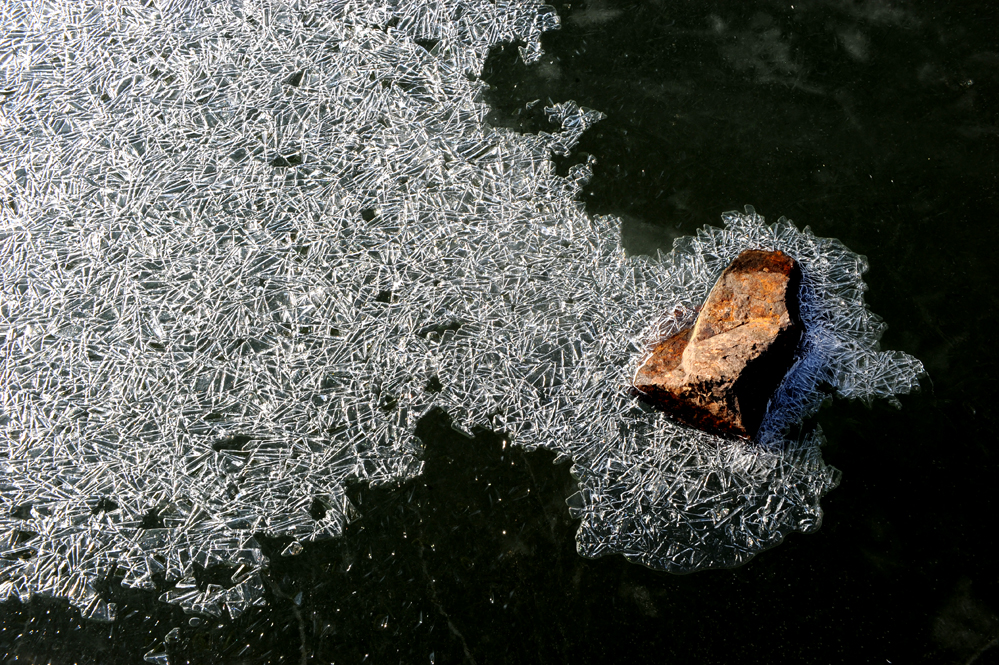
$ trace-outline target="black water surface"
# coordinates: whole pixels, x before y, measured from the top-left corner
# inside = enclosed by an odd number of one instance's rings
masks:
[[[672,240],[749,203],[772,221],[783,214],[870,257],[868,303],[891,324],[883,346],[911,352],[925,362],[930,376],[921,394],[901,398],[903,408],[836,401],[817,416],[829,439],[824,458],[843,471],[843,483],[824,499],[825,526],[815,535],[794,537],[736,570],[673,576],[629,564],[618,556],[586,561],[574,552],[574,523],[563,501],[575,489],[565,465],[554,465],[550,454],[506,447],[501,433],[478,432],[472,441],[450,429],[444,413],[423,420],[427,473],[400,488],[351,488],[361,516],[338,541],[308,547],[298,557],[278,557],[285,541],[266,542],[274,563],[267,577],[268,604],[235,620],[189,617],[148,593],[124,590],[108,581],[121,617],[113,625],[82,621],[64,602],[40,599],[0,607],[0,652],[11,662],[136,663],[148,652],[167,652],[171,663],[999,663],[999,569],[993,543],[999,522],[996,395],[999,260],[999,8],[992,2],[845,0],[633,3],[592,0],[557,4],[564,28],[545,37],[546,57],[530,67],[517,61],[515,47],[497,48],[486,65],[492,123],[526,131],[551,130],[541,110],[547,101],[573,100],[608,114],[558,168],[595,156],[594,177],[583,192],[588,211],[622,216],[624,245],[633,253],[669,249]]]

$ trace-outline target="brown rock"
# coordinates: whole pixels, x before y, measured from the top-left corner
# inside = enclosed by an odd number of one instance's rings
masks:
[[[755,436],[765,414],[768,401],[792,364],[802,329],[798,314],[798,292],[801,272],[792,258],[779,251],[747,250],[740,254],[724,271],[710,292],[693,326],[657,344],[649,357],[636,374],[634,388],[641,397],[683,423],[708,431],[745,437]]]

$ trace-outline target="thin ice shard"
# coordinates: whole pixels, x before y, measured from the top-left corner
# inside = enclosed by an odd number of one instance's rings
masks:
[[[818,454],[818,438],[785,445],[781,433],[791,420],[817,406],[823,381],[852,397],[887,396],[914,388],[922,365],[907,355],[876,350],[882,324],[862,305],[862,258],[784,222],[768,227],[756,214],[729,214],[724,229],[707,228],[660,261],[624,257],[616,219],[586,216],[576,197],[590,171],[578,165],[559,178],[549,155],[567,150],[600,115],[567,102],[549,110],[562,131],[526,136],[487,126],[477,76],[491,44],[520,39],[526,58],[538,57],[540,33],[558,26],[557,15],[538,2],[187,2],[162,9],[144,2],[36,2],[3,4],[0,24],[0,341],[3,351],[0,411],[0,597],[63,596],[92,616],[113,616],[93,584],[117,565],[127,585],[149,589],[159,574],[178,582],[163,598],[196,612],[237,614],[263,599],[259,572],[267,563],[253,534],[292,536],[299,542],[337,536],[352,515],[346,482],[392,483],[420,473],[421,443],[412,435],[416,420],[434,404],[449,410],[461,430],[483,424],[508,431],[521,446],[545,446],[572,460],[581,488],[572,508],[583,519],[577,542],[586,556],[615,552],[669,571],[738,564],[791,531],[814,529],[822,515],[817,501],[837,480]],[[801,360],[768,413],[762,449],[733,448],[642,411],[624,391],[648,340],[681,325],[730,258],[746,247],[779,248],[806,266],[814,296],[802,309],[816,324]],[[195,566],[231,565],[232,587],[189,585]]]

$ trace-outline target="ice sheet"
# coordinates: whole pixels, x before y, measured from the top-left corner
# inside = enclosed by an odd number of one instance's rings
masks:
[[[891,396],[912,389],[922,367],[908,355],[878,351],[881,322],[862,305],[864,261],[838,244],[749,213],[727,215],[725,229],[708,228],[660,260],[624,256],[617,219],[587,216],[576,197],[589,172],[581,165],[559,178],[549,155],[566,152],[601,114],[567,102],[551,106],[552,133],[521,135],[487,126],[477,76],[491,44],[520,39],[525,60],[540,56],[539,34],[559,25],[553,10],[537,2],[102,2],[17,0],[0,4],[0,341],[3,349],[0,454],[0,597],[63,596],[94,618],[115,616],[94,585],[116,565],[129,586],[152,589],[158,573],[178,583],[162,597],[195,612],[238,614],[262,599],[262,556],[253,533],[292,536],[299,542],[338,536],[353,512],[344,490],[346,482],[394,483],[420,474],[421,443],[412,435],[416,420],[435,404],[449,411],[458,427],[485,425],[506,431],[519,446],[551,448],[571,461],[582,490],[569,503],[581,520],[578,550],[589,557],[617,551],[656,568],[678,571],[739,564],[792,531],[818,527],[820,497],[836,483],[836,471],[822,464],[817,433],[800,442],[782,442],[783,425],[816,406],[822,380],[849,397]],[[690,431],[639,408],[624,390],[648,340],[676,323],[662,313],[696,306],[728,259],[749,246],[783,248],[802,262],[809,287],[810,345],[772,412],[764,445],[752,447]],[[236,566],[230,585],[198,587],[193,570],[221,563]]]

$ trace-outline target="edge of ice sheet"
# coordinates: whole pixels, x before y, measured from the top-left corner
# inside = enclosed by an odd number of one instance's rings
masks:
[[[526,59],[538,57],[540,31],[557,27],[557,16],[538,3],[189,2],[161,10],[147,2],[9,2],[0,13],[0,88],[9,94],[0,110],[0,332],[3,355],[0,417],[0,597],[62,596],[94,618],[112,618],[115,610],[96,591],[94,582],[118,565],[128,586],[152,589],[159,573],[177,583],[161,597],[192,612],[237,614],[262,601],[262,555],[252,533],[294,536],[297,543],[338,535],[353,513],[343,488],[349,480],[391,484],[419,474],[421,444],[412,434],[417,418],[433,406],[445,407],[460,428],[483,425],[508,431],[523,447],[548,447],[572,462],[581,487],[571,509],[582,518],[578,549],[590,557],[614,551],[670,571],[739,563],[786,532],[817,526],[819,497],[835,483],[835,472],[822,464],[815,439],[749,454],[644,413],[624,392],[650,320],[702,297],[725,254],[741,242],[796,242],[800,250],[823,247],[814,260],[834,296],[859,307],[846,322],[829,319],[830,338],[860,352],[867,365],[826,363],[841,356],[816,346],[814,371],[799,373],[803,385],[830,366],[832,382],[845,396],[887,396],[912,387],[918,360],[876,353],[879,324],[862,306],[860,268],[854,255],[784,224],[780,234],[753,214],[729,216],[727,230],[707,230],[662,261],[625,257],[614,218],[586,216],[576,198],[587,168],[556,176],[549,153],[567,150],[600,115],[567,101],[548,110],[562,131],[526,136],[487,127],[477,76],[490,44],[518,38]],[[193,566],[232,565],[231,585],[200,587]],[[431,54],[413,41],[439,40]],[[788,386],[788,401],[810,395]]]
[[[662,271],[657,296],[662,316],[641,334],[643,352],[635,355],[630,370],[633,374],[655,342],[691,324],[697,309],[725,267],[745,249],[780,250],[794,257],[802,268],[801,316],[806,326],[796,362],[772,398],[756,443],[751,444],[695,431],[659,415],[638,414],[622,419],[616,445],[607,446],[597,458],[574,464],[573,471],[583,489],[569,500],[572,513],[583,520],[576,539],[579,552],[592,557],[616,552],[644,565],[677,573],[741,565],[761,551],[780,543],[789,532],[812,532],[822,524],[821,497],[839,483],[839,471],[824,464],[819,449],[823,440],[821,428],[788,441],[788,429],[816,410],[831,392],[843,397],[867,400],[912,392],[925,371],[920,361],[899,351],[881,351],[878,343],[886,325],[864,303],[866,260],[833,239],[816,237],[807,226],[802,232],[784,217],[771,226],[748,205],[745,213],[730,212],[723,215],[724,228],[706,226],[695,236],[676,239],[674,250],[654,264]]]

